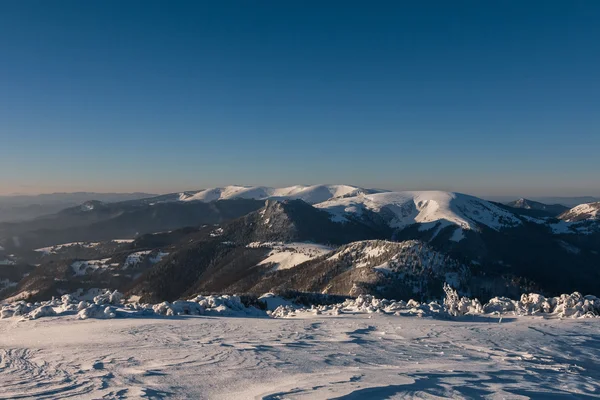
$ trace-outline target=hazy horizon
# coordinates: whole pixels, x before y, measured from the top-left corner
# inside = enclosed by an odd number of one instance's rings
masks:
[[[391,191],[426,191],[435,190],[464,193],[484,198],[495,199],[503,199],[508,200],[522,198],[536,198],[553,197],[560,198],[595,197],[600,198],[600,191],[596,192],[591,191],[587,192],[576,192],[564,194],[553,192],[546,192],[532,193],[525,190],[521,192],[499,191],[495,192],[456,190],[451,188],[403,187],[387,187],[368,185],[357,185],[345,182],[329,182],[325,183],[299,183],[279,185],[270,185],[258,184],[254,185],[236,184],[238,183],[209,186],[204,186],[200,185],[192,188],[183,188],[172,190],[95,190],[92,188],[87,188],[68,190],[60,190],[41,192],[0,192],[0,197],[27,196],[39,196],[61,194],[84,193],[109,194],[115,193],[120,194],[126,194],[141,193],[154,195],[158,195],[191,191],[196,191],[218,187],[233,186],[255,186],[278,187],[287,187],[297,185],[303,185],[308,186],[324,184],[341,184],[361,187],[367,189],[379,189]]]
[[[499,3],[473,2],[385,3],[366,8],[362,2],[329,3],[309,2],[212,3],[204,2],[121,1],[85,2],[66,0],[58,8],[51,2],[32,0],[0,3],[0,35],[11,40],[1,41],[0,96],[0,194],[88,191],[166,193],[232,184],[282,186],[311,182],[343,183],[395,190],[448,190],[483,196],[600,196],[600,95],[600,47],[600,2]]]

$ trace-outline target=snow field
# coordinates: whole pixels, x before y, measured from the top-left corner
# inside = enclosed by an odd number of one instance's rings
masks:
[[[75,321],[76,315],[24,321],[14,318],[0,320],[0,399],[112,398],[127,399],[151,398],[156,399],[311,399],[484,398],[493,399],[558,398],[596,398],[600,393],[600,342],[598,338],[598,319],[505,318],[498,324],[498,318],[469,316],[453,319],[405,318],[375,313],[344,313],[338,316],[303,314],[301,318],[278,319],[246,317],[200,317],[97,319]],[[364,299],[361,306],[374,307]]]

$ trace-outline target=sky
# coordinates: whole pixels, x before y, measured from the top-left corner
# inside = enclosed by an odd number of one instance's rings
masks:
[[[600,1],[361,1],[69,1],[0,1],[0,194],[75,191],[163,193],[235,184],[281,186],[296,184],[339,183],[396,190],[449,190],[481,195],[600,195]]]

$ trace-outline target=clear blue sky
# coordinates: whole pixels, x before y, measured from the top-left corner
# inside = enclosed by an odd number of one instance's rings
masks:
[[[338,1],[45,1],[14,0],[0,2],[0,194],[83,190],[164,192],[232,184],[284,185],[302,183],[344,183],[392,189],[446,189],[484,195],[600,195],[600,1],[392,1],[368,2]]]

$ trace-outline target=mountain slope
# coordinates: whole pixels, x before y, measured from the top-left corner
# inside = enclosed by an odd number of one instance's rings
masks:
[[[251,213],[224,226],[223,240],[227,240],[240,244],[246,244],[254,242],[305,242],[305,241],[324,244],[343,244],[358,240],[373,239],[382,239],[391,237],[392,231],[388,227],[383,225],[375,227],[364,224],[357,221],[350,221],[344,225],[333,222],[328,213],[300,200],[287,200],[283,201],[267,200],[264,207],[259,211]]]
[[[437,225],[446,226],[455,226],[464,230],[479,230],[482,225],[495,230],[510,227],[521,225],[521,220],[511,213],[487,201],[471,196],[463,194],[437,191],[425,191],[421,192],[392,192],[328,200],[315,206],[332,214],[332,220],[344,223],[356,219],[364,219],[365,215],[369,211],[378,215],[392,228],[401,229],[417,223],[421,225],[423,229],[428,229]],[[463,234],[457,234],[455,239],[460,240]]]
[[[419,241],[394,242],[370,240],[355,242],[341,247],[327,254],[301,264],[291,269],[277,271],[263,279],[252,288],[243,288],[252,293],[271,292],[283,292],[291,290],[352,296],[363,294],[375,294],[382,297],[405,299],[411,298],[430,299],[442,296],[442,287],[444,282],[451,282],[453,286],[466,293],[470,276],[469,269],[457,261]]]
[[[325,248],[306,243],[285,243],[277,245],[261,245],[237,246],[215,241],[187,247],[174,253],[146,273],[131,290],[129,294],[141,296],[144,301],[155,301],[159,299],[173,299],[198,293],[244,293],[261,294],[267,292],[301,291],[355,296],[362,293],[376,294],[391,298],[428,298],[441,297],[443,282],[450,282],[461,291],[468,293],[470,273],[468,267],[418,241],[395,242],[370,240],[354,242],[328,252]],[[304,262],[279,268],[277,254],[286,256],[302,254],[307,257]]]
[[[600,221],[600,202],[581,204],[568,210],[561,214],[558,218],[566,222],[579,222],[588,220],[591,221]]]
[[[288,248],[290,242],[301,242],[335,246],[360,240],[390,238],[391,230],[386,226],[378,229],[356,222],[351,222],[342,225],[331,221],[329,214],[300,200],[287,200],[283,201],[267,200],[263,208],[238,219],[226,223],[217,228],[207,237],[189,240],[139,280],[131,293],[153,299],[174,298],[192,290],[215,292],[226,289],[244,277],[247,285],[254,283],[264,274],[274,270],[272,263],[278,262],[272,258],[275,245],[267,246],[255,245],[262,243],[283,242]]]

